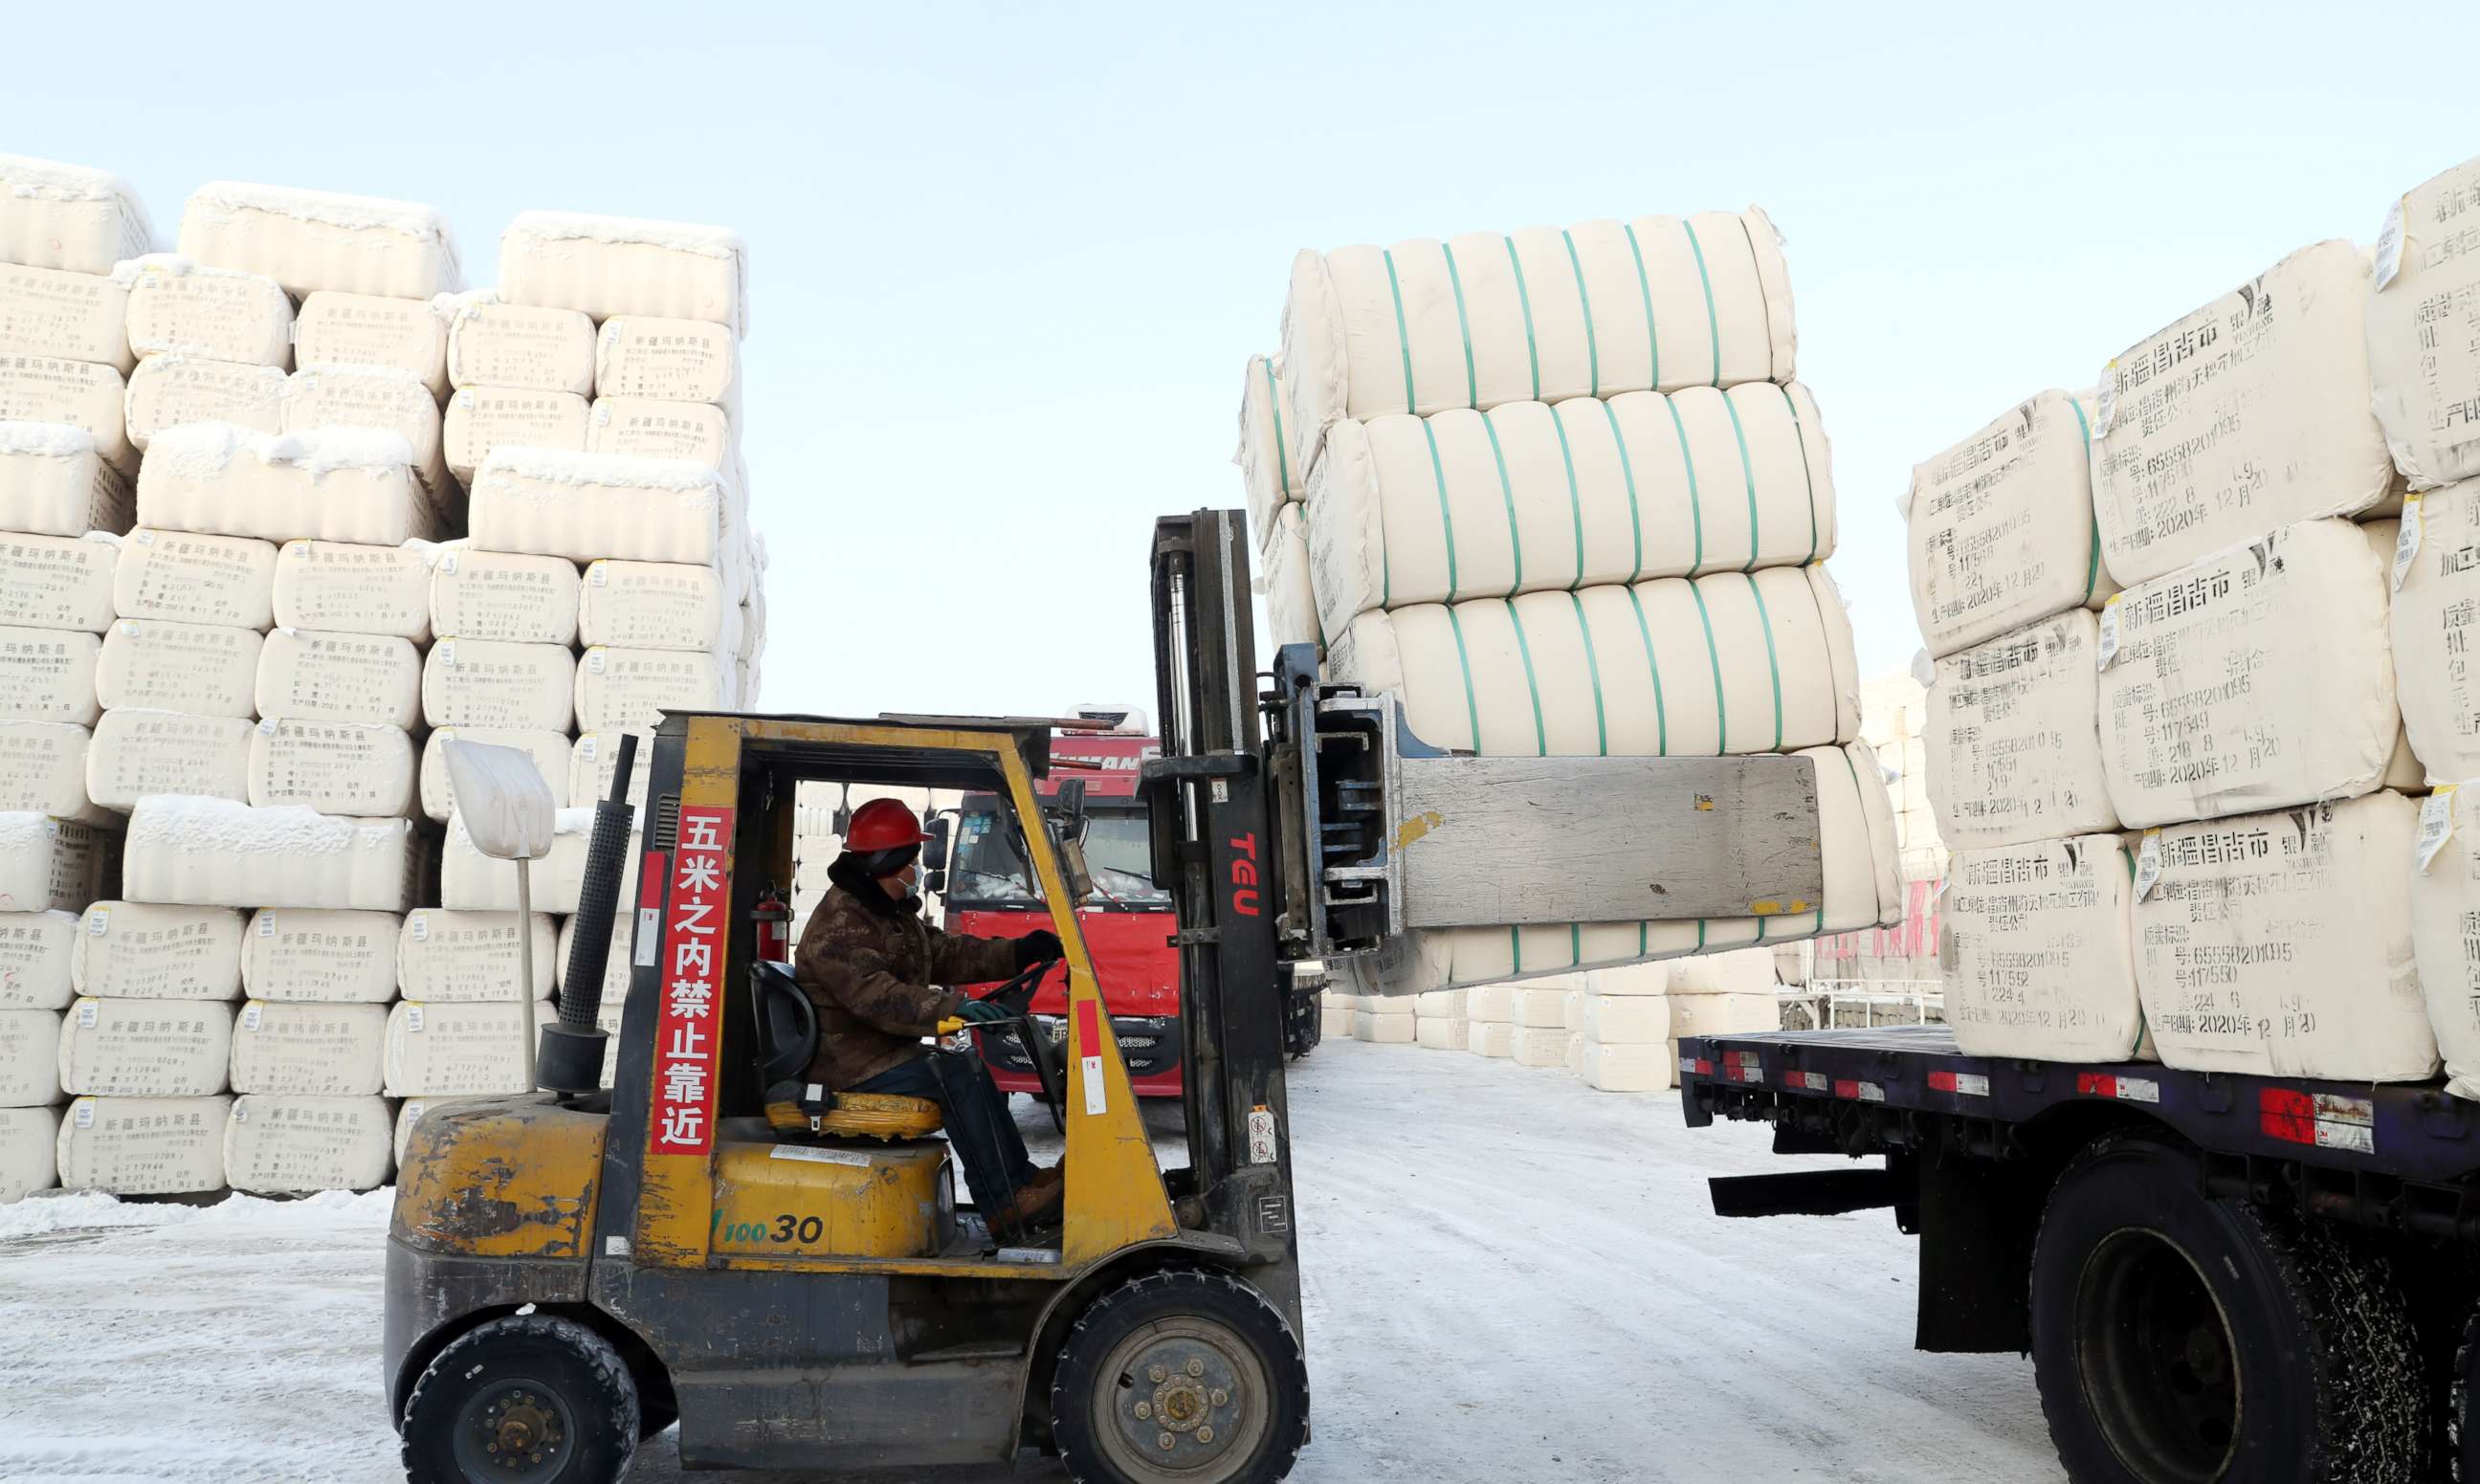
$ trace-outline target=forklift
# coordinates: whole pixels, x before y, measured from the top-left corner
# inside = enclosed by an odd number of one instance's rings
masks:
[[[1814,768],[1802,759],[1484,759],[1428,749],[1402,727],[1392,697],[1322,683],[1305,645],[1256,670],[1245,518],[1232,509],[1158,520],[1150,575],[1162,752],[1142,770],[1155,879],[1173,894],[1181,976],[1186,1164],[1163,1169],[1148,1135],[1076,922],[1084,872],[1073,819],[1053,822],[1038,796],[1055,723],[1051,718],[668,715],[656,735],[643,828],[632,841],[627,762],[597,820],[581,916],[610,922],[631,848],[638,852],[631,965],[613,1089],[598,1092],[603,931],[576,932],[556,1024],[542,1032],[533,1092],[437,1106],[410,1133],[389,1232],[383,1348],[389,1403],[411,1484],[607,1484],[642,1441],[676,1422],[685,1468],[844,1470],[1011,1461],[1029,1448],[1056,1456],[1079,1484],[1254,1484],[1283,1478],[1311,1436],[1284,1069],[1292,964],[1375,961],[1415,927],[1744,913],[1759,897],[1802,911],[1821,895]],[[991,794],[1014,823],[1067,958],[1068,1036],[1056,1046],[1023,1015],[1040,967],[994,992],[1034,1060],[1067,1147],[1063,1217],[1052,1238],[1003,1246],[956,1190],[936,1104],[798,1084],[816,1029],[765,921],[777,885],[791,879],[796,786],[810,780],[950,789]],[[1545,897],[1538,847],[1595,866],[1597,878]],[[1613,788],[1660,814],[1612,820]]]

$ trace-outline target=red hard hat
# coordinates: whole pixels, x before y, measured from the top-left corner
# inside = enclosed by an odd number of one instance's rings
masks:
[[[846,849],[862,854],[920,845],[927,839],[914,811],[900,799],[881,798],[863,804],[852,815],[844,843]]]

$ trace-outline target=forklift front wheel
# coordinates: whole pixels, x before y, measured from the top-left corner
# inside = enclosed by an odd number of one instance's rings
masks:
[[[1053,1376],[1050,1398],[1054,1439],[1071,1479],[1085,1484],[1267,1484],[1286,1477],[1307,1434],[1308,1386],[1302,1347],[1283,1315],[1250,1284],[1227,1272],[1181,1268],[1149,1273],[1102,1292],[1086,1307],[1065,1340]]]
[[[401,1457],[409,1484],[607,1484],[619,1478],[639,1441],[639,1399],[625,1361],[606,1340],[572,1319],[530,1314],[493,1320],[461,1335],[441,1351],[414,1385],[403,1418]]]

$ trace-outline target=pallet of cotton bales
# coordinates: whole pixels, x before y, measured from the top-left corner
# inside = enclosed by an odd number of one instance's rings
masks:
[[[2418,986],[2442,1056],[2450,1093],[2468,1099],[2480,1098],[2480,942],[2471,927],[2480,911],[2480,819],[2475,819],[2475,805],[2480,805],[2480,786],[2442,784],[2423,801],[2417,848],[2410,888],[2410,910]]]
[[[64,1101],[57,1065],[64,1014],[58,1009],[0,1008],[0,1107],[45,1106]]]
[[[82,536],[90,531],[115,533],[127,529],[134,515],[132,482],[99,458],[91,433],[66,425],[13,422],[0,424],[0,531],[68,537]]]
[[[720,565],[728,486],[723,476],[710,466],[682,461],[505,448],[493,451],[475,475],[469,504],[469,536],[478,549],[566,557],[577,561],[609,559]]]
[[[350,908],[402,913],[412,906],[427,873],[428,850],[410,820],[335,818],[297,808],[263,809],[220,798],[159,796],[141,799],[131,814],[122,865],[124,891],[132,899],[245,907]]]
[[[302,300],[297,325],[293,354],[302,368],[338,366],[385,368],[413,377],[436,401],[449,393],[446,366],[450,307],[434,300],[399,299],[333,291],[316,291]]]
[[[1232,461],[1241,469],[1248,499],[1251,529],[1260,548],[1270,545],[1283,506],[1305,500],[1307,469],[1294,467],[1283,427],[1283,407],[1276,357],[1258,353],[1248,358],[1244,372],[1244,393],[1238,420],[1238,446]]]
[[[483,745],[513,747],[528,753],[556,798],[570,789],[572,742],[564,732],[537,729],[442,727],[430,733],[423,743],[419,771],[419,800],[424,816],[442,824],[453,814],[453,798],[446,760],[447,743],[457,739]]]
[[[109,364],[125,377],[135,363],[126,328],[127,292],[115,277],[0,262],[0,351]]]
[[[442,638],[425,657],[420,684],[423,715],[430,726],[485,727],[566,732],[575,720],[574,686],[577,661],[566,646]]]
[[[523,1092],[531,1084],[532,1049],[525,1045],[523,1007],[513,1002],[442,1003],[404,1001],[390,1009],[384,1051],[386,1094],[393,1097],[432,1097]],[[555,1021],[556,1011],[548,1001],[533,1005],[536,1030]]]
[[[114,275],[127,296],[127,334],[132,351],[139,356],[173,355],[236,365],[290,370],[295,315],[293,301],[280,285],[260,274],[209,267],[173,254],[152,254],[119,264]]]
[[[517,909],[517,870],[513,862],[485,857],[476,848],[459,817],[451,819],[441,859],[441,903],[448,908],[508,913]],[[570,807],[556,812],[553,848],[548,855],[530,863],[530,905],[535,912],[565,916],[577,911],[595,810]],[[622,900],[633,900],[639,856],[633,833],[624,860]]]
[[[381,1056],[389,1009],[388,1003],[277,1002],[252,1001],[242,1005],[233,1029],[230,1053],[230,1089],[236,1093],[327,1097],[376,1096],[381,1084]]]
[[[225,1186],[222,1142],[232,1099],[221,1095],[194,1097],[80,1097],[71,1104],[59,1124],[56,1150],[59,1178],[67,1188],[94,1188],[119,1195],[175,1194],[217,1190]]]
[[[91,274],[108,274],[118,261],[145,254],[153,248],[153,228],[134,189],[117,175],[97,169],[13,155],[0,155],[0,261]]]
[[[2116,834],[2098,834],[1956,852],[1940,907],[1943,926],[1940,958],[1946,993],[1946,1019],[1965,1055],[2106,1062],[2135,1056],[2142,1028],[2131,935],[2134,859]]]
[[[259,1002],[383,1004],[397,997],[396,955],[402,919],[391,912],[270,908],[252,914],[242,938],[241,979],[247,998]]]
[[[583,645],[714,653],[727,635],[727,607],[718,574],[710,567],[670,563],[597,560],[585,568],[578,615],[578,637]]]
[[[234,1099],[225,1130],[223,1152],[226,1182],[233,1189],[261,1194],[295,1194],[329,1190],[367,1190],[385,1184],[392,1168],[394,1117],[385,1099],[375,1096],[242,1095]]]
[[[2422,776],[2403,738],[2389,635],[2388,558],[2396,545],[2394,526],[2330,519],[2300,522],[2126,590],[2104,612],[2100,649],[2101,742],[2107,788],[2117,819],[2130,828],[2214,818],[2360,794],[2381,785],[2416,788]]]
[[[93,635],[54,629],[0,625],[0,719],[71,722],[90,726],[100,712],[95,697],[97,664],[103,642]]]
[[[2127,350],[2105,369],[2093,422],[2093,494],[2105,567],[2124,586],[2149,582],[2276,529],[2313,517],[2361,513],[2388,500],[2396,477],[2372,404],[2366,332],[2369,265],[2353,245],[2335,239],[2299,250],[2257,277]]]
[[[37,1191],[52,1188],[57,1183],[57,1139],[62,1118],[61,1108],[48,1107],[0,1108],[0,1205],[8,1205]]]
[[[421,907],[406,915],[395,947],[396,976],[404,999],[439,1003],[514,1002],[523,960],[519,922],[530,921],[532,938],[533,992],[538,1001],[552,998],[560,960],[556,955],[559,941],[553,918],[542,911],[524,921],[513,911],[472,911]]]
[[[1777,236],[1764,212],[1747,211],[1583,222],[1563,230],[1540,228],[1300,253],[1294,261],[1282,324],[1280,370],[1292,460],[1305,468],[1325,428],[1339,420],[1504,404],[1794,378],[1793,301]]]
[[[325,365],[296,371],[290,379],[283,405],[283,430],[297,434],[340,428],[354,428],[394,434],[408,446],[413,474],[434,500],[444,504],[450,494],[444,453],[441,410],[428,388],[411,374],[392,368]]]
[[[126,435],[133,448],[143,452],[159,434],[176,428],[204,423],[229,424],[255,432],[272,434],[282,430],[288,388],[287,376],[279,367],[223,361],[189,354],[171,353],[142,359],[130,376],[126,397]]]
[[[141,526],[122,542],[113,576],[113,606],[118,616],[221,624],[262,630],[271,626],[271,596],[278,548],[257,538],[153,531]]]
[[[1589,1087],[1610,1092],[1662,1092],[1672,1087],[1675,1057],[1671,1047],[1665,1043],[1640,1044],[1597,1043],[1589,1037],[1583,1039],[1577,1071]]]
[[[225,1091],[235,1009],[228,1003],[175,1001],[132,1001],[79,998],[67,1008],[57,1052],[61,1086],[70,1094],[148,1097],[204,1096]]]
[[[76,914],[56,910],[11,910],[0,913],[0,1008],[59,1009],[69,1002],[74,992],[70,967],[79,920]]]
[[[87,795],[97,808],[126,813],[143,796],[158,794],[194,795],[242,801],[247,798],[253,723],[245,718],[136,709],[106,712],[95,729],[86,759],[85,784]]]
[[[294,719],[353,722],[411,729],[422,721],[425,682],[424,657],[410,640],[388,635],[277,629],[266,637],[254,689],[256,709],[261,716]]]
[[[178,228],[178,252],[196,261],[266,274],[297,299],[323,290],[423,300],[462,288],[454,244],[442,215],[426,205],[301,189],[216,181],[200,186],[186,201]]]
[[[1794,750],[1853,740],[1858,730],[1857,676],[1851,633],[1839,594],[1821,566],[1648,581],[1639,584],[1365,612],[1332,635],[1327,660],[1330,678],[1398,693],[1409,730],[1433,745],[1495,755],[1715,755]]]
[[[271,589],[273,623],[286,628],[393,636],[420,645],[431,637],[429,599],[432,568],[439,549],[420,540],[400,545],[376,545],[300,539],[287,541],[280,550]]]
[[[24,914],[58,912],[81,913],[104,889],[118,857],[118,841],[114,834],[88,824],[25,811],[0,812],[0,913]]]
[[[2480,543],[2480,480],[2406,496],[2392,566],[2389,631],[2399,703],[2408,741],[2431,779],[2441,782],[2480,777],[2480,691],[2468,672],[2471,628],[2480,610],[2480,566],[2469,556]]]
[[[595,354],[595,385],[598,398],[706,404],[736,411],[740,404],[740,361],[736,339],[719,325],[690,320],[631,316],[607,319],[597,333]]]
[[[516,390],[565,394],[582,400],[595,392],[596,330],[592,318],[577,310],[498,302],[495,296],[478,291],[457,297],[452,317],[447,363],[449,379],[455,388]]]
[[[1417,1038],[1416,1017],[1408,1013],[1391,1014],[1362,1010],[1355,1012],[1353,1038],[1364,1042],[1394,1045],[1412,1044]]]
[[[1468,1050],[1471,1023],[1461,1018],[1416,1017],[1415,1028],[1415,1043],[1426,1049],[1461,1051]]]
[[[354,427],[328,427],[278,435],[248,431],[226,424],[204,423],[166,430],[151,443],[136,486],[138,518],[150,529],[197,532],[284,541],[299,537],[387,546],[434,534],[435,514],[419,488],[406,441],[390,431]]]
[[[1938,660],[1927,698],[1925,755],[1927,794],[1939,836],[1950,849],[1976,848],[2107,831],[2118,823],[2104,767],[2097,664],[2101,627],[2095,615],[2078,608]]]
[[[1508,1056],[1518,1065],[1538,1068],[1563,1065],[1570,1033],[1563,1026],[1543,1027],[1511,1026],[1502,1028],[1508,1031]]]
[[[68,820],[110,822],[111,811],[96,806],[88,795],[87,767],[93,742],[88,728],[71,723],[0,720],[0,811],[32,813]]]
[[[138,454],[127,433],[124,380],[119,372],[110,365],[53,357],[12,354],[0,357],[0,423],[35,423],[74,427],[90,435],[100,460],[125,476],[136,473]]]
[[[1421,419],[1403,414],[1335,424],[1308,476],[1306,508],[1314,587],[1327,632],[1338,635],[1357,612],[1379,609],[1808,563],[1831,555],[1836,535],[1829,454],[1816,406],[1805,388],[1760,381],[1718,389],[1503,404],[1485,412],[1458,408]]]
[[[693,461],[721,468],[733,465],[738,442],[730,417],[723,409],[707,404],[606,396],[593,402],[587,419],[585,448],[589,454]]]
[[[452,545],[440,551],[431,579],[430,601],[433,631],[442,638],[567,646],[576,639],[581,583],[576,563],[562,557],[503,553]]]
[[[372,817],[412,814],[417,804],[418,753],[409,734],[397,725],[270,718],[255,726],[248,741],[247,792],[249,803],[262,807],[295,805],[328,814]]]
[[[601,322],[631,316],[663,317],[721,325],[744,336],[747,328],[747,247],[736,233],[711,226],[535,210],[518,215],[501,236],[499,298],[509,302],[577,309]]]
[[[631,649],[598,646],[585,650],[575,674],[575,716],[581,732],[652,731],[665,713],[727,711],[733,704],[731,665],[713,655],[674,649]]]
[[[71,981],[79,996],[129,1000],[233,1001],[241,994],[242,914],[229,908],[108,900],[91,903],[82,915],[71,959]]]
[[[2090,432],[2094,395],[2052,390],[2037,394],[1960,443],[1913,468],[1911,487],[1904,501],[1911,594],[1920,630],[1932,655],[1950,655],[2071,608],[2096,607],[2119,588],[2103,561],[2090,476]]]
[[[2415,490],[2480,476],[2480,159],[2473,159],[2433,177],[2397,199],[2379,240],[2367,313],[2367,333],[2375,409],[2395,465]]]
[[[0,534],[0,620],[21,626],[103,633],[113,618],[115,578],[122,543],[116,535],[95,534],[83,537]]]
[[[586,808],[610,797],[617,766],[618,751],[623,732],[588,733],[577,739],[571,756],[567,799],[570,807]],[[653,738],[651,732],[640,732],[627,800],[633,809],[644,809],[652,774],[650,762]]]
[[[470,484],[478,468],[500,447],[582,452],[587,448],[590,409],[585,398],[569,392],[490,387],[470,387],[458,390],[448,402],[443,420],[444,462],[452,475]]]
[[[2137,852],[2133,923],[2137,977],[2146,1027],[2164,1062],[2181,1069],[2356,1080],[2418,1080],[2438,1071],[2438,1047],[2421,996],[2410,904],[2419,807],[2397,793],[2382,791],[2343,801],[2147,831]]]
[[[205,716],[255,716],[254,690],[264,637],[256,629],[143,618],[116,619],[102,638],[91,689],[101,707],[171,710]]]
[[[1311,643],[1323,651],[1325,640],[1310,577],[1310,561],[1305,508],[1296,503],[1285,503],[1273,518],[1274,528],[1258,559],[1261,569],[1257,589],[1265,604],[1270,634],[1275,644]]]

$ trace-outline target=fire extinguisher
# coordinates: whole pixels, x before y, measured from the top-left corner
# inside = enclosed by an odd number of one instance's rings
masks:
[[[791,959],[790,926],[793,914],[771,883],[762,888],[751,913],[756,928],[757,956],[762,960],[788,964]]]

